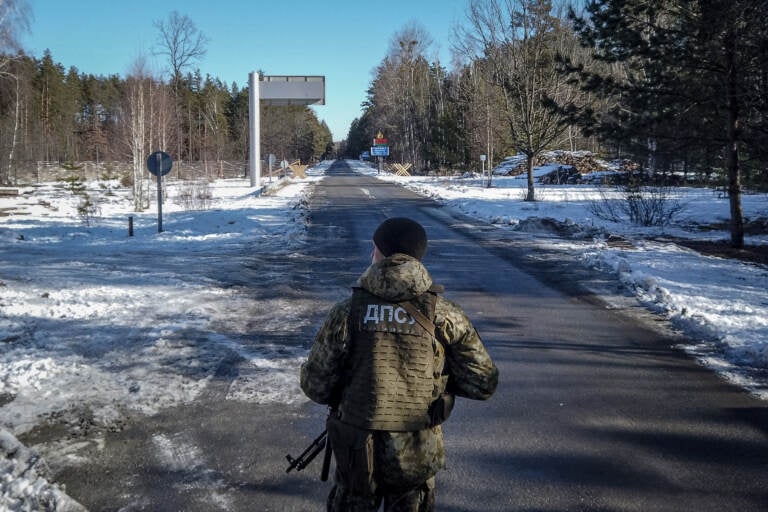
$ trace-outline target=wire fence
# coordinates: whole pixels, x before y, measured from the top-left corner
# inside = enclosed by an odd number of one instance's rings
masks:
[[[107,180],[116,179],[121,181],[127,179],[133,179],[133,167],[131,162],[98,162],[88,161],[75,164],[64,164],[60,162],[37,161],[21,163],[11,172],[10,179],[12,185],[30,185],[40,183],[61,181],[76,176],[86,181]],[[205,180],[243,178],[248,176],[248,161],[229,161],[219,160],[217,161],[198,161],[194,162],[174,161],[172,170],[165,178],[172,180]],[[152,177],[146,168],[142,171],[147,175],[142,177]],[[262,170],[266,168],[262,163]]]

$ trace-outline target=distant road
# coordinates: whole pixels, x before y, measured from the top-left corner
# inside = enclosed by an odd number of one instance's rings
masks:
[[[347,295],[349,287],[370,262],[371,233],[388,216],[409,216],[424,224],[431,242],[424,262],[437,282],[446,286],[446,297],[461,304],[471,317],[502,374],[498,391],[488,403],[460,400],[445,430],[448,468],[438,476],[437,509],[442,512],[489,511],[547,512],[564,511],[765,512],[768,508],[768,405],[725,382],[671,346],[675,341],[617,311],[609,309],[572,282],[579,274],[551,263],[534,264],[522,257],[527,249],[511,245],[499,230],[468,219],[454,217],[435,203],[393,184],[355,174],[342,162],[336,162],[316,190],[310,206],[307,244],[299,254],[258,262],[270,266],[269,276],[282,282],[260,282],[265,272],[247,272],[255,294],[281,293],[292,302],[275,317],[306,312],[307,325],[290,340],[263,331],[258,342],[308,345],[331,303]],[[239,375],[239,360],[225,357],[207,391],[197,402],[150,417],[137,417],[121,431],[107,434],[100,459],[59,476],[72,496],[93,510],[212,511],[322,511],[330,484],[319,482],[320,460],[302,473],[285,474],[285,453],[297,454],[323,427],[323,408],[313,404],[262,406],[224,400],[228,386]]]

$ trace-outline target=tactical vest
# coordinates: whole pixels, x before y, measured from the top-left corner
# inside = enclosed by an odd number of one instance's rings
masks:
[[[444,349],[434,336],[400,305],[386,301],[360,288],[355,288],[353,292],[350,319],[351,344],[346,367],[347,381],[339,407],[342,421],[364,429],[395,431],[417,431],[431,426],[429,406],[444,391],[447,377],[442,376],[445,359]],[[435,318],[436,293],[428,292],[409,302],[431,321]]]

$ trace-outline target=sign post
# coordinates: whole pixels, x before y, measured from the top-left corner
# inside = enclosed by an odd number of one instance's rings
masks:
[[[378,168],[378,173],[381,173],[382,169],[383,159],[384,156],[389,156],[389,148],[387,140],[382,133],[383,132],[378,132],[376,137],[374,138],[370,153],[371,156],[377,156],[379,165]]]
[[[259,104],[260,100],[260,81],[257,74],[254,72],[249,74],[249,166],[250,186],[260,188],[261,170],[260,135],[260,108]]]
[[[272,170],[275,164],[276,160],[276,156],[273,154],[269,154],[267,158],[268,163],[269,175],[269,181],[271,184],[272,180]]]
[[[156,151],[149,156],[147,160],[147,167],[150,173],[157,177],[158,228],[158,232],[163,232],[162,221],[162,205],[163,201],[162,192],[162,177],[170,172],[172,167],[172,158],[166,153],[162,151]]]

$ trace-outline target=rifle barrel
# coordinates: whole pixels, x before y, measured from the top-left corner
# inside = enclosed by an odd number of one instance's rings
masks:
[[[286,459],[289,461],[289,465],[286,470],[286,474],[295,468],[298,471],[300,471],[310,464],[319,453],[325,447],[327,431],[323,431],[298,457],[294,458],[290,454],[286,455]]]

